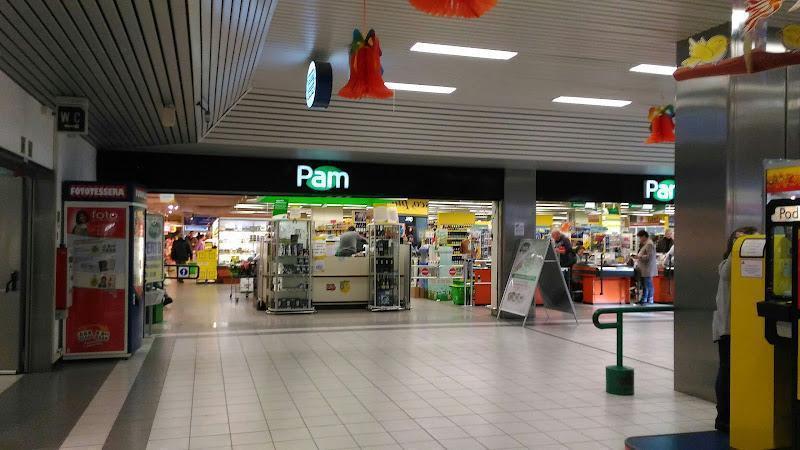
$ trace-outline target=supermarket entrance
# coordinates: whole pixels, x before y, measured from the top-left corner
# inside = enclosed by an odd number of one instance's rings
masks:
[[[148,212],[164,214],[164,257],[167,268],[183,261],[174,260],[190,249],[189,265],[197,265],[197,279],[167,280],[167,292],[173,303],[163,307],[155,319],[154,334],[287,327],[433,323],[488,319],[493,292],[494,272],[496,203],[492,201],[310,196],[214,195],[151,193],[148,197]],[[353,254],[342,253],[342,247],[355,235],[357,245]],[[368,314],[369,309],[388,311],[383,314]],[[396,294],[398,308],[390,308]]]

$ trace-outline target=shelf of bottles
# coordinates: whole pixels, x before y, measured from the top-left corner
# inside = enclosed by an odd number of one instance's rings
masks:
[[[370,289],[370,302],[368,306],[369,310],[378,311],[398,310],[403,309],[401,304],[399,287],[400,283],[399,268],[399,260],[400,238],[403,226],[399,224],[370,224],[367,226],[369,239],[369,253],[371,270]]]
[[[463,264],[463,257],[461,253],[461,242],[468,238],[470,234],[471,226],[467,225],[443,225],[441,228],[447,231],[447,238],[445,244],[453,249],[452,258],[452,264]]]
[[[298,313],[311,313],[315,312],[312,300],[312,268],[313,254],[312,249],[313,223],[309,220],[274,219],[271,226],[274,231],[274,238],[270,240],[269,247],[270,269],[269,273],[270,291],[267,303],[267,312],[275,314]]]

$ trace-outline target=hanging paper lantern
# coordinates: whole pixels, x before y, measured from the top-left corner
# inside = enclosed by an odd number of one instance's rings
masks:
[[[374,30],[370,30],[365,39],[357,28],[353,33],[353,40],[351,44],[349,61],[350,71],[350,77],[347,84],[339,91],[339,96],[352,99],[359,99],[367,97],[385,99],[393,96],[393,91],[387,88],[382,77],[382,68],[380,59],[382,54],[379,42]]]
[[[409,0],[410,4],[417,9],[424,12],[432,15],[452,17],[471,18],[478,18],[496,6],[498,0]]]
[[[649,111],[648,118],[651,124],[650,128],[651,134],[646,142],[647,144],[670,143],[675,142],[674,125],[674,119],[675,114],[673,104],[659,107],[651,107]]]

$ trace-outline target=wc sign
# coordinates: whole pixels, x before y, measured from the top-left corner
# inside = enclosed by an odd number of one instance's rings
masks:
[[[296,171],[296,183],[297,187],[302,187],[304,183],[308,188],[317,191],[327,191],[337,189],[349,190],[349,174],[333,166],[324,166],[313,168],[307,165],[298,165]]]
[[[650,179],[645,181],[645,186],[644,190],[646,199],[654,199],[661,202],[669,202],[674,200],[675,194],[675,181],[671,179],[661,181]]]

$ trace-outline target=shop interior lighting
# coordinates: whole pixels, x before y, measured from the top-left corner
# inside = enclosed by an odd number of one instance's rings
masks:
[[[407,83],[385,82],[387,88],[397,91],[406,91],[427,93],[440,94],[452,94],[456,89],[455,87],[451,87],[431,85],[411,84]]]
[[[551,100],[555,103],[559,103],[594,106],[613,107],[619,108],[630,105],[632,102],[628,100],[604,99],[600,98],[576,97],[566,96],[561,96]]]
[[[677,67],[673,66],[660,65],[648,64],[640,64],[629,69],[632,72],[651,74],[657,75],[672,76],[677,69]]]
[[[266,204],[253,204],[243,203],[239,203],[235,205],[234,206],[235,209],[240,209],[259,210],[263,210],[268,209],[268,205]]]
[[[445,55],[479,58],[497,60],[510,60],[519,54],[516,52],[467,47],[418,42],[412,46],[410,50],[414,52],[418,52]]]

